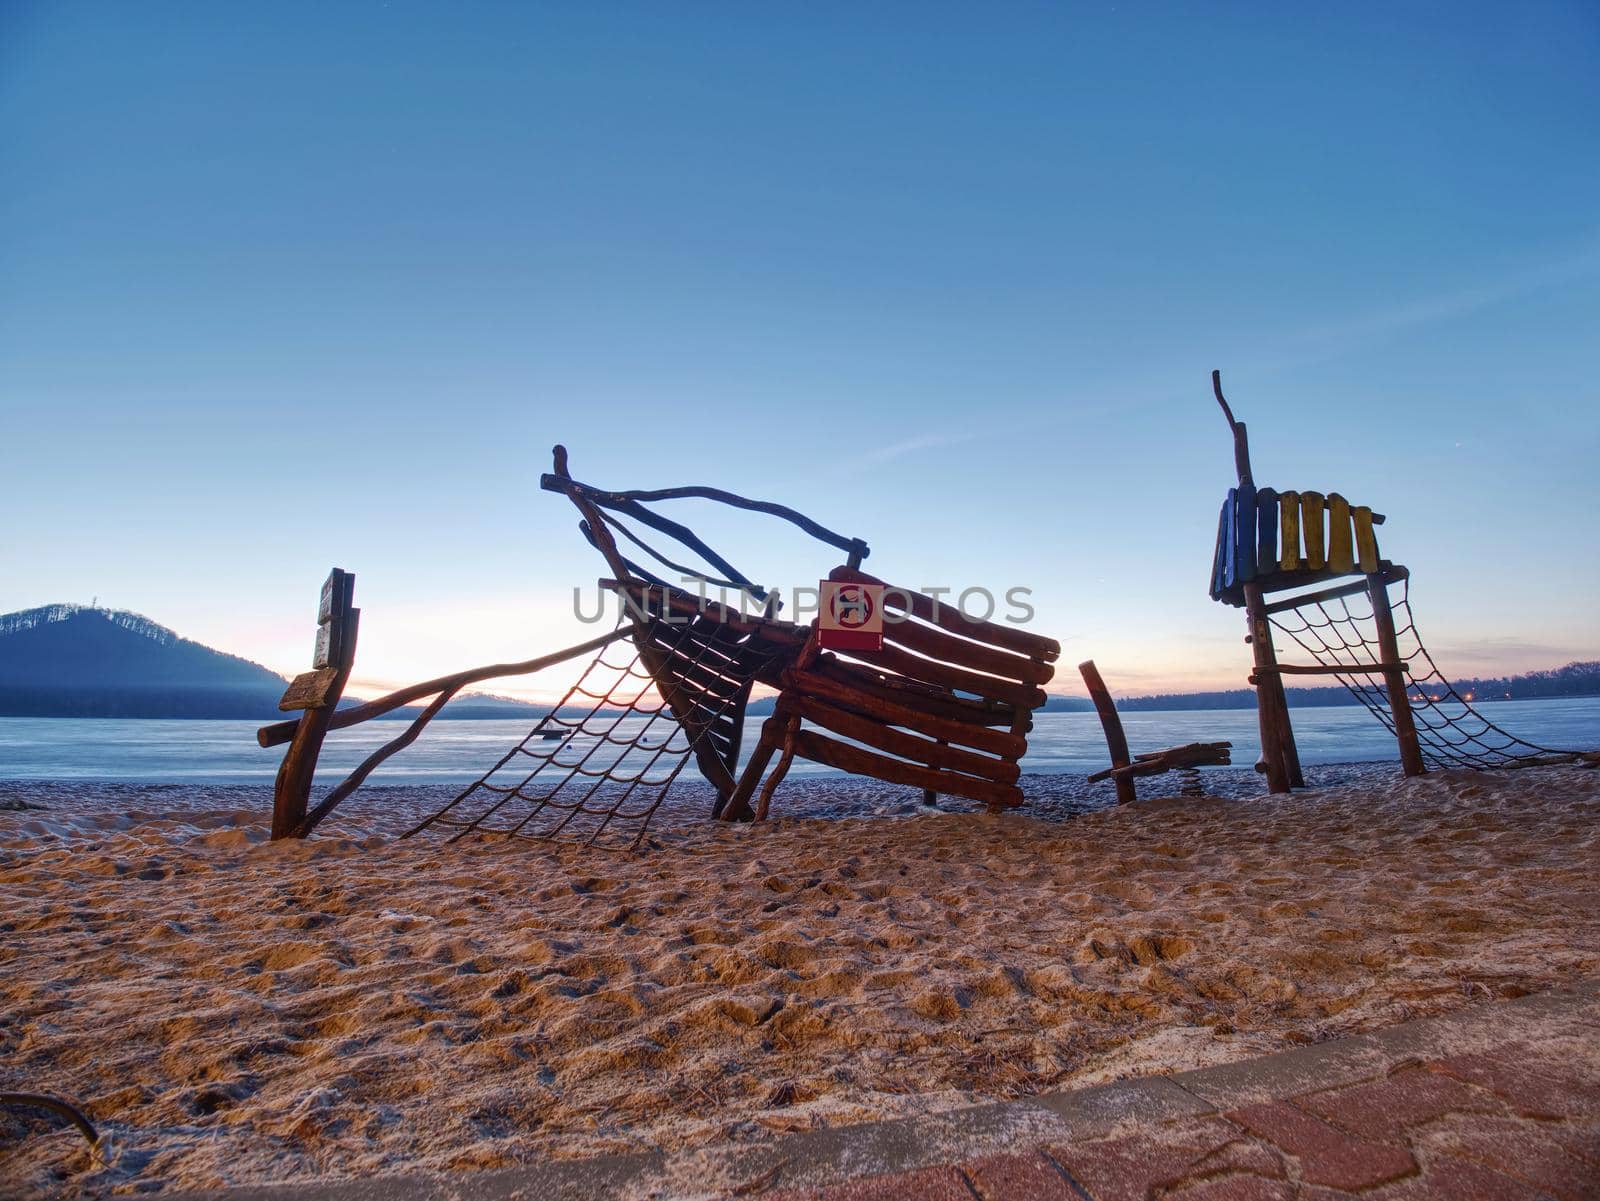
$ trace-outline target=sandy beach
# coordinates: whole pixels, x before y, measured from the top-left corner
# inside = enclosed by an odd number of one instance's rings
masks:
[[[633,855],[497,840],[455,844],[394,837],[423,798],[381,788],[355,801],[309,843],[269,844],[259,790],[0,785],[1,833],[0,1080],[80,1100],[115,1142],[104,1163],[52,1120],[0,1113],[0,1192],[25,1196],[498,1166],[545,1158],[740,1140],[1220,1062],[1545,988],[1600,971],[1600,772],[1555,767],[1494,774],[1443,771],[1412,782],[1385,768],[1299,795],[1155,799],[1113,809],[1059,777],[1025,777],[1031,809],[1009,816],[919,811],[902,790],[848,781],[809,781],[786,790],[788,811],[831,814],[732,828],[702,822],[693,790]]]

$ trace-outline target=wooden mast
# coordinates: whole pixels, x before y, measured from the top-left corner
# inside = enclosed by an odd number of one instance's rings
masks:
[[[1252,676],[1257,690],[1258,719],[1269,788],[1272,793],[1286,793],[1294,786],[1304,786],[1284,689],[1278,668],[1264,596],[1259,581],[1251,580],[1242,585],[1249,632],[1246,639],[1252,647],[1256,669]],[[1229,424],[1234,443],[1237,479],[1241,489],[1254,486],[1245,424],[1235,419],[1222,391],[1219,371],[1213,370],[1212,377],[1214,395]]]

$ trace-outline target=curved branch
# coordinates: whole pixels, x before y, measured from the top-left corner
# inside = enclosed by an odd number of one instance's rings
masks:
[[[329,730],[346,728],[375,718],[423,697],[501,676],[531,674],[601,648],[616,640],[633,634],[632,626],[620,626],[610,633],[554,653],[518,663],[495,664],[438,678],[401,689],[384,697],[347,709],[336,710],[329,723]],[[291,741],[300,718],[260,727],[257,734],[258,744],[265,748]]]
[[[19,1106],[46,1110],[65,1118],[77,1128],[91,1145],[98,1145],[100,1138],[99,1133],[84,1113],[68,1102],[48,1095],[13,1092],[0,1092],[0,1106]]]
[[[1235,451],[1236,470],[1240,487],[1253,486],[1253,475],[1250,462],[1247,431],[1245,424],[1236,420],[1222,390],[1219,370],[1212,370],[1212,382],[1214,395],[1228,422],[1233,436]]]
[[[704,486],[690,486],[652,490],[608,491],[582,484],[560,475],[546,475],[541,478],[541,486],[544,490],[569,492],[575,487],[594,503],[639,517],[639,513],[632,507],[641,503],[675,499],[695,498],[711,500],[734,507],[779,517],[795,525],[814,538],[847,552],[859,551],[864,559],[869,551],[863,540],[849,538],[825,527],[798,511],[777,503],[749,499],[719,488]]]
[[[304,819],[294,833],[294,837],[307,837],[323,819],[327,817],[339,803],[361,786],[372,771],[388,758],[412,743],[431,720],[456,694],[459,684],[440,693],[402,734],[374,752],[329,793]],[[541,725],[549,719],[541,718]]]
[[[1214,395],[1222,410],[1228,422],[1231,429],[1238,425],[1222,390],[1220,375],[1220,370],[1214,369],[1211,374]]]

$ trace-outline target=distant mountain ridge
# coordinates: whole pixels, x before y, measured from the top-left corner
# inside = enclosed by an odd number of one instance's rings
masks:
[[[286,685],[284,677],[253,661],[203,646],[138,613],[74,604],[53,604],[0,616],[0,716],[273,720],[285,716],[276,708]],[[465,693],[440,716],[454,718],[516,718],[543,715],[547,708],[503,697]],[[385,716],[411,718],[418,710],[409,707]]]
[[[145,717],[264,717],[274,713],[286,681],[263,666],[180,637],[174,631],[136,613],[81,605],[56,604],[0,616],[0,716]]]

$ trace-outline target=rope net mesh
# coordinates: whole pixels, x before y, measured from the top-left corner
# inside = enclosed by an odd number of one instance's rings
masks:
[[[427,831],[449,833],[449,843],[472,834],[499,835],[623,849],[635,849],[690,758],[708,750],[729,767],[737,760],[740,724],[750,684],[734,677],[741,666],[741,635],[726,625],[704,620],[685,625],[655,618],[636,622],[634,635],[603,648],[557,705],[491,767],[440,809],[406,832],[405,838]],[[666,682],[649,669],[653,662]]]
[[[1429,767],[1495,768],[1573,753],[1541,746],[1511,734],[1473,708],[1470,697],[1463,697],[1438,668],[1419,635],[1409,596],[1410,578],[1402,580],[1399,595],[1390,602],[1401,660],[1408,664],[1407,689],[1423,759]],[[1272,625],[1323,665],[1331,667],[1369,665],[1381,659],[1370,594],[1312,602],[1270,615]],[[1395,726],[1383,677],[1353,670],[1333,676],[1393,734]]]

